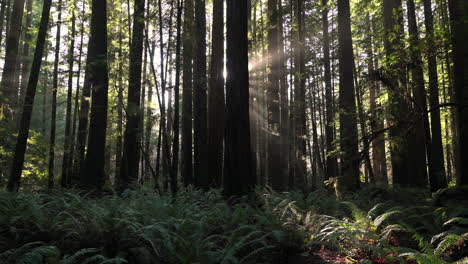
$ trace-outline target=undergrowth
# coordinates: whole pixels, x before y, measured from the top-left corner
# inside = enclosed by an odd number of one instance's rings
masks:
[[[258,190],[255,197],[243,198],[233,205],[226,202],[218,189],[206,192],[187,188],[180,191],[176,197],[162,196],[146,189],[98,198],[72,191],[45,194],[35,193],[12,194],[0,191],[0,264],[30,263],[35,264],[77,263],[88,264],[133,263],[137,264],[156,263],[291,263],[289,256],[299,255],[335,263],[451,263],[462,263],[468,252],[468,209],[463,207],[438,207],[433,204],[429,194],[415,190],[387,190],[375,188],[368,188],[347,196],[341,201],[337,201],[333,195],[321,190],[305,195],[297,192],[279,193]]]

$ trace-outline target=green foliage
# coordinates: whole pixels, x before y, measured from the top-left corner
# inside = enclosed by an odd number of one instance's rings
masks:
[[[292,248],[301,246],[302,237],[288,224],[282,222],[280,217],[289,217],[284,205],[272,204],[267,206],[261,201],[259,205],[247,200],[231,206],[226,202],[218,189],[206,192],[184,188],[176,197],[161,196],[148,190],[130,191],[118,196],[109,196],[96,199],[75,192],[44,194],[13,194],[0,192],[0,255],[9,262],[10,256],[23,256],[30,259],[34,258],[39,263],[75,263],[261,263],[270,263],[274,259],[281,259],[286,253],[285,249],[288,244]]]

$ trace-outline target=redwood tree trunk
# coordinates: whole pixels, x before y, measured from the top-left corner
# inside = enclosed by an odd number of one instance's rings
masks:
[[[245,194],[252,190],[256,181],[252,159],[250,143],[249,99],[248,47],[247,0],[227,0],[227,71],[228,73],[226,83],[226,115],[224,177],[224,194],[227,196]]]
[[[87,152],[85,166],[85,172],[82,176],[83,183],[86,188],[100,190],[105,178],[105,173],[104,169],[105,159],[106,130],[107,122],[108,90],[108,85],[109,81],[107,63],[107,6],[106,1],[98,0],[92,0],[91,31],[91,41],[90,48],[94,49],[91,62],[91,80],[93,92],[92,97],[89,134],[87,146]]]
[[[208,127],[209,169],[208,173],[210,178],[210,183],[212,186],[219,187],[221,183],[222,175],[223,145],[224,123],[224,78],[223,74],[224,66],[224,35],[223,0],[213,0],[213,16],[212,39],[212,46],[210,70],[209,100],[208,119]]]
[[[340,125],[340,146],[342,154],[342,172],[340,176],[340,184],[343,190],[353,191],[359,188],[360,181],[359,174],[359,165],[360,161],[357,153],[359,152],[355,97],[355,90],[353,78],[353,69],[354,59],[352,41],[350,17],[350,9],[349,0],[338,0],[338,25],[339,33],[338,37],[339,43],[340,81],[339,91]]]

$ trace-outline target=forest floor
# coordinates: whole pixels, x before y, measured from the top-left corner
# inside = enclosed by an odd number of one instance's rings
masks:
[[[427,191],[402,189],[386,189],[374,187],[364,187],[361,191],[346,195],[341,201],[337,201],[334,195],[322,189],[305,195],[297,192],[281,193],[259,190],[249,197],[238,199],[233,205],[232,201],[226,202],[218,189],[204,192],[188,188],[181,190],[176,197],[161,195],[147,189],[125,192],[120,195],[108,195],[97,198],[77,191],[12,194],[0,191],[0,264],[30,263],[35,264],[77,263],[86,264],[132,263],[136,264],[167,263],[199,263],[203,264],[228,263],[276,263],[281,264],[338,263],[468,263],[468,189],[447,189],[432,197]]]

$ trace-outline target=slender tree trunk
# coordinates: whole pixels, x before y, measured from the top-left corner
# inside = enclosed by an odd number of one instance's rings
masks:
[[[104,169],[105,161],[106,130],[107,122],[108,90],[108,82],[109,84],[107,61],[107,6],[106,1],[96,0],[92,0],[91,31],[91,39],[92,43],[89,47],[93,49],[93,58],[90,62],[91,81],[93,92],[92,94],[89,135],[87,145],[87,150],[84,173],[82,176],[82,182],[85,188],[100,190],[105,178],[105,173]]]
[[[24,158],[26,150],[28,136],[34,101],[43,55],[50,13],[51,4],[51,0],[44,0],[39,30],[36,42],[36,48],[27,87],[26,92],[24,105],[20,123],[14,157],[10,176],[7,187],[10,192],[17,192],[20,185],[20,180],[24,162]]]
[[[118,52],[118,75],[117,108],[117,122],[116,135],[117,133],[116,142],[115,159],[116,185],[120,184],[120,180],[119,177],[122,160],[123,126],[123,103],[124,105],[123,97],[123,93],[124,89],[123,85],[123,78],[124,74],[123,65],[124,61],[123,50],[123,30],[122,32],[123,24],[123,14],[120,18],[119,31],[119,37],[118,41],[119,45]]]
[[[248,41],[247,36],[248,32],[247,17],[247,0],[227,0],[227,70],[228,74],[226,82],[226,115],[225,148],[224,185],[224,194],[227,196],[245,194],[252,190],[256,182],[253,168],[250,141],[249,100],[248,48]]]
[[[55,171],[55,152],[56,130],[56,117],[57,103],[58,81],[58,74],[59,60],[60,50],[61,30],[61,26],[62,4],[62,0],[59,0],[57,9],[58,13],[55,49],[55,54],[53,74],[52,100],[51,118],[50,139],[49,145],[49,149],[48,182],[48,188],[52,188],[54,184],[55,176],[54,169]]]
[[[72,140],[73,140],[71,136],[72,132],[72,107],[73,85],[73,81],[74,73],[73,69],[74,65],[75,31],[75,27],[76,19],[74,10],[72,10],[71,24],[71,28],[69,32],[70,36],[70,43],[68,57],[68,62],[69,66],[68,73],[68,79],[67,102],[66,113],[65,130],[65,134],[64,151],[62,167],[61,186],[63,187],[67,187],[71,185],[71,177],[69,168],[72,163],[73,158],[71,155],[72,144]],[[75,1],[74,3],[72,8],[76,7]]]
[[[379,84],[371,78],[369,81],[369,100],[371,119],[370,123],[373,140],[371,141],[372,149],[372,163],[374,179],[371,179],[371,182],[379,185],[387,185],[388,183],[386,168],[385,139],[384,133],[380,132],[383,128],[383,119],[381,111],[381,105],[376,101],[379,96]],[[374,55],[373,38],[374,31],[372,26],[373,22],[370,18],[368,12],[367,14],[368,33],[369,33],[366,47],[367,59],[367,65],[368,71],[371,75],[375,73],[375,64],[376,56]]]
[[[329,31],[328,12],[329,12],[327,0],[322,0],[322,18],[323,44],[324,66],[325,95],[326,99],[326,128],[325,132],[326,136],[326,150],[327,154],[326,167],[326,177],[328,178],[337,176],[337,161],[335,156],[333,155],[334,149],[333,143],[334,139],[333,125],[334,121],[332,89],[331,77],[330,56],[330,48]]]
[[[288,184],[289,170],[289,139],[290,135],[289,126],[289,108],[288,95],[287,72],[287,62],[288,58],[286,57],[284,44],[283,13],[282,0],[278,0],[278,19],[279,33],[278,54],[279,58],[280,92],[280,137],[281,143],[280,147],[281,163],[281,176],[280,176],[283,180],[284,189],[287,189]]]
[[[184,6],[183,0],[177,0],[177,14],[176,53],[176,67],[175,78],[174,99],[175,103],[174,110],[174,123],[173,127],[174,135],[172,156],[171,181],[171,188],[172,194],[176,195],[178,185],[177,184],[178,173],[179,163],[179,130],[180,110],[179,106],[180,96],[180,72],[181,34],[182,18],[183,4]]]
[[[68,170],[69,176],[71,179],[71,184],[75,185],[79,184],[79,178],[74,174],[74,169],[79,162],[78,155],[75,155],[75,149],[77,144],[76,140],[77,130],[77,121],[79,113],[79,99],[81,88],[80,84],[81,76],[82,63],[84,36],[85,11],[85,5],[86,1],[84,0],[82,2],[82,7],[80,35],[79,53],[78,60],[76,83],[76,88],[74,102],[74,108],[72,126],[71,147],[70,162]]]

